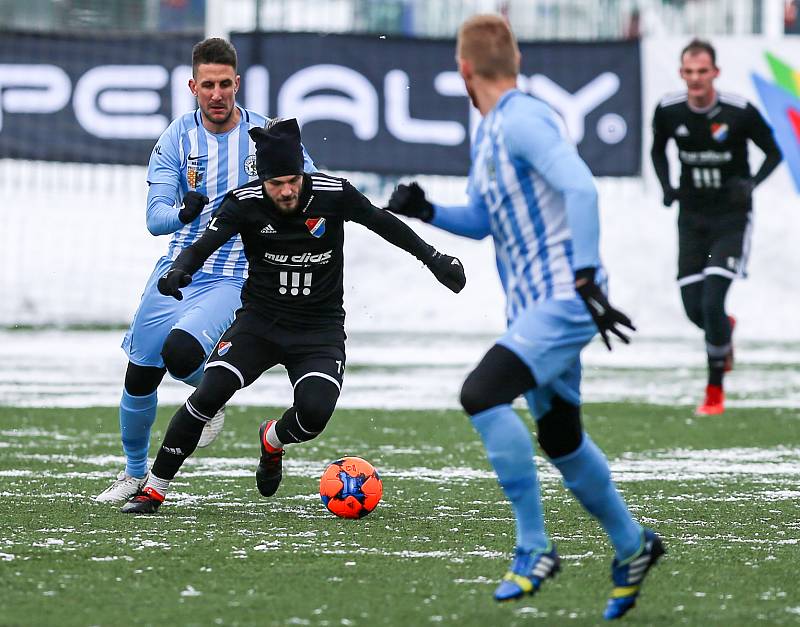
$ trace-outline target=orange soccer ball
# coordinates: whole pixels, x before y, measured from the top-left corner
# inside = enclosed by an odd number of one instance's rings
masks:
[[[322,502],[330,512],[340,517],[347,518],[362,518],[375,509],[381,499],[383,490],[382,482],[378,473],[370,463],[359,457],[350,456],[344,457],[329,464],[322,475],[320,483],[320,494]]]

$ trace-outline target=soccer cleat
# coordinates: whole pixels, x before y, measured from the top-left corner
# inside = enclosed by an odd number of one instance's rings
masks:
[[[225,405],[220,409],[204,427],[197,445],[200,449],[208,446],[216,439],[223,429],[225,418]]]
[[[277,449],[270,445],[266,440],[266,434],[269,427],[276,420],[266,420],[259,426],[259,436],[261,451],[261,456],[256,472],[256,483],[259,491],[262,496],[269,497],[275,494],[280,484],[282,477],[282,458],[285,452],[283,448]]]
[[[734,366],[733,332],[736,325],[736,321],[735,317],[728,315],[728,320],[730,325],[731,333],[730,348],[728,353],[725,357],[724,368],[724,372],[729,372],[733,370]]]
[[[706,394],[704,402],[695,410],[695,415],[702,416],[718,415],[724,413],[724,392],[722,387],[708,384],[706,388]]]
[[[560,558],[551,542],[549,552],[536,552],[526,551],[516,548],[515,557],[510,568],[497,588],[494,593],[494,599],[499,602],[510,601],[519,599],[526,595],[532,595],[536,593],[545,579],[554,577],[560,569]]]
[[[142,491],[123,505],[120,511],[123,513],[136,514],[155,514],[164,500],[164,497],[151,487],[145,487]]]
[[[135,477],[128,475],[122,470],[113,483],[93,499],[95,502],[104,503],[120,503],[126,501],[138,493],[145,484],[147,477]]]
[[[662,540],[655,532],[647,528],[643,528],[643,546],[633,557],[621,563],[615,558],[612,563],[611,569],[612,581],[614,586],[603,615],[606,620],[619,619],[634,607],[644,578],[650,569],[665,552]]]

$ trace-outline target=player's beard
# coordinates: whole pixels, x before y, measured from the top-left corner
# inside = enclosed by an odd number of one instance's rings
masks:
[[[215,109],[209,107],[202,112],[209,121],[216,125],[223,125],[228,122],[233,114],[234,107],[230,106],[226,111],[223,118],[218,117],[223,110],[219,108]]]
[[[285,201],[281,201],[273,200],[274,204],[278,210],[282,215],[290,215],[296,212],[298,208],[299,204],[299,196],[297,195]]]

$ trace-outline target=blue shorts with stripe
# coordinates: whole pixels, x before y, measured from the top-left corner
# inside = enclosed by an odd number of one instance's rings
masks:
[[[568,300],[549,300],[538,303],[523,310],[509,326],[506,333],[496,342],[515,353],[530,369],[537,383],[537,387],[524,394],[534,418],[540,418],[550,409],[553,396],[557,395],[571,404],[579,405],[581,401],[580,393],[581,367],[580,353],[598,330],[581,298],[576,297]]]
[[[180,329],[192,335],[202,346],[207,357],[219,338],[232,322],[236,311],[241,305],[241,290],[246,279],[238,277],[215,275],[199,272],[195,274],[190,285],[181,289],[183,296],[182,301],[160,294],[157,289],[157,280],[171,267],[172,261],[169,257],[162,257],[157,264],[145,287],[140,304],[135,314],[131,325],[123,340],[122,346],[131,362],[141,366],[164,367],[161,351],[167,336],[172,329]]]

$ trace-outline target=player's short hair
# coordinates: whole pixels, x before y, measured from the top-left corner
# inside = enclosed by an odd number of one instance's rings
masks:
[[[716,67],[716,53],[714,48],[710,42],[708,41],[695,38],[686,45],[682,51],[680,57],[682,63],[685,54],[693,55],[691,56],[703,53],[707,53],[710,57],[713,66]]]
[[[192,54],[192,75],[196,77],[197,69],[200,64],[218,64],[231,66],[236,73],[238,63],[237,54],[235,48],[227,41],[221,38],[212,37],[199,42],[193,47]]]
[[[458,33],[456,58],[470,61],[474,68],[475,73],[483,77],[491,79],[502,77],[516,77],[519,72],[519,49],[514,35],[505,19],[498,15],[487,14],[473,16],[465,21],[461,26]]]

